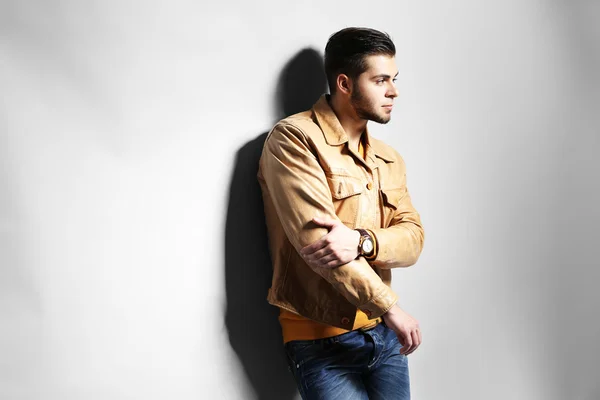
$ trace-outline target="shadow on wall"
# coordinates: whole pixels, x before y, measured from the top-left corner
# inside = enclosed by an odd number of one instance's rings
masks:
[[[281,329],[278,320],[278,308],[268,304],[266,298],[271,282],[272,272],[261,190],[257,180],[258,164],[267,131],[244,145],[237,153],[230,189],[225,232],[225,280],[227,301],[225,319],[231,345],[239,358],[249,381],[255,390],[258,399],[275,400],[295,399],[297,391],[292,375],[288,370],[282,342]],[[277,87],[275,106],[279,118],[310,109],[326,88],[326,81],[321,54],[311,49],[304,49],[289,61],[281,73]]]

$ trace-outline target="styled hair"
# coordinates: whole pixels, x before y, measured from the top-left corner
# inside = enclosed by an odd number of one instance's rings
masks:
[[[396,51],[395,46],[388,34],[383,32],[368,28],[349,27],[341,30],[333,34],[329,39],[326,46],[324,59],[325,71],[331,94],[335,93],[337,76],[344,73],[352,79],[355,79],[367,69],[366,56],[375,55],[382,55],[395,56]]]

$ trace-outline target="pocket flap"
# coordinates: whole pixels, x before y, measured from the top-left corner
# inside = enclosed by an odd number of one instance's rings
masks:
[[[391,189],[382,189],[381,191],[383,200],[386,205],[396,210],[401,199],[404,195],[406,191],[406,188],[395,188]]]
[[[362,193],[362,183],[359,179],[347,176],[328,176],[327,179],[333,199],[342,199],[358,194]]]

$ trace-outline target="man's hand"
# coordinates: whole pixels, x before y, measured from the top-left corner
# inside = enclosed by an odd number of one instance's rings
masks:
[[[400,354],[408,355],[415,351],[419,347],[422,342],[421,332],[417,320],[401,309],[398,305],[394,305],[389,311],[382,316],[387,326],[395,332],[402,347]]]
[[[301,249],[300,254],[309,265],[314,268],[321,267],[335,268],[345,264],[355,259],[358,255],[358,246],[360,238],[360,233],[347,227],[339,220],[314,217],[313,222],[318,225],[327,228],[331,231],[320,239],[313,243]]]

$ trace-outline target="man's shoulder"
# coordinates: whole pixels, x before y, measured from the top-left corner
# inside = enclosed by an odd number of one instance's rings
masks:
[[[270,138],[274,133],[284,131],[292,131],[293,134],[298,134],[309,138],[322,137],[323,133],[320,127],[316,122],[314,114],[312,110],[306,111],[289,116],[282,119],[275,124],[269,135]]]

